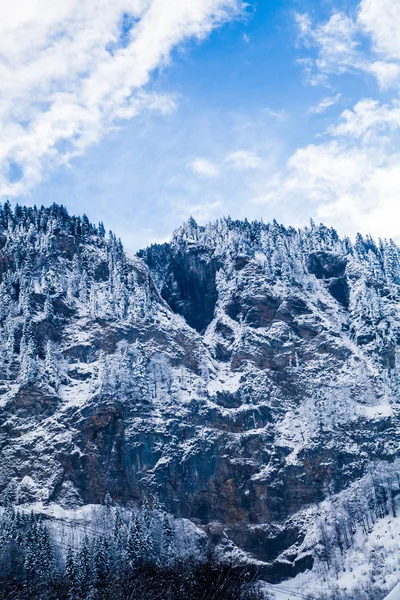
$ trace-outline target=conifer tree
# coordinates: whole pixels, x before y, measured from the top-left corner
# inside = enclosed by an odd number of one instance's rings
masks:
[[[87,536],[86,535],[77,554],[76,561],[77,566],[76,570],[77,588],[79,594],[83,599],[89,590],[92,579],[92,565],[90,548],[89,543]]]
[[[21,345],[21,361],[20,380],[23,385],[27,385],[31,384],[35,381],[38,370],[36,341],[31,321],[26,320],[24,324]]]
[[[167,564],[173,562],[176,558],[175,533],[174,532],[173,523],[170,516],[166,513],[164,513],[162,523],[162,557]]]
[[[127,543],[127,559],[129,564],[133,566],[144,561],[146,557],[145,558],[145,553],[146,549],[143,543],[143,537],[141,529],[141,523],[138,515],[136,513],[131,519],[129,527]]]
[[[77,573],[76,558],[72,549],[71,546],[69,546],[66,553],[65,568],[65,576],[71,593],[74,593],[77,585]]]
[[[109,579],[111,572],[112,566],[111,547],[109,542],[105,536],[101,536],[94,542],[93,553],[93,559],[94,577],[99,586],[104,586],[105,582]]]
[[[54,308],[51,299],[47,293],[44,304],[44,310],[45,318],[50,321],[54,321]]]

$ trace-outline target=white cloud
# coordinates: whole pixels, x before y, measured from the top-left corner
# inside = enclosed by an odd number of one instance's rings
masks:
[[[360,3],[355,19],[341,12],[335,12],[327,22],[314,25],[308,15],[296,15],[301,42],[307,47],[316,47],[318,51],[318,57],[314,60],[310,58],[301,59],[305,72],[310,83],[314,85],[326,82],[328,75],[344,73],[350,71],[360,71],[373,75],[377,80],[381,88],[385,89],[400,84],[400,40],[398,34],[400,27],[400,6],[398,0],[364,0]],[[372,44],[372,51],[364,49],[362,43],[366,41]]]
[[[400,78],[400,64],[392,62],[382,61],[378,60],[369,64],[366,70],[376,77],[379,84],[380,88],[384,90],[394,86],[398,85]]]
[[[237,150],[227,154],[223,160],[217,163],[203,157],[199,157],[192,161],[189,165],[194,174],[203,177],[216,177],[222,174],[228,169],[239,171],[259,169],[263,164],[263,160],[256,152],[247,150]]]
[[[180,220],[183,221],[187,219],[187,215],[190,214],[196,220],[200,222],[205,222],[210,221],[218,217],[220,213],[221,208],[223,204],[222,200],[207,200],[200,203],[193,204],[186,204],[181,207]]]
[[[250,151],[243,150],[239,150],[231,153],[225,158],[225,163],[232,168],[239,170],[255,169],[259,168],[262,164],[262,160],[258,154],[254,152]]]
[[[400,85],[400,43],[397,33],[400,29],[400,0],[362,0],[353,18],[341,13],[335,13],[327,22],[314,24],[307,15],[298,16],[297,21],[301,39],[305,47],[318,49],[316,57],[302,59],[310,84],[330,84],[330,76],[351,72],[374,75],[380,88],[386,88],[386,95],[392,88],[393,98],[383,102],[374,98],[359,98],[351,109],[344,110],[332,123],[321,142],[298,148],[289,159],[283,169],[265,185],[261,193],[252,201],[256,204],[267,204],[293,224],[302,224],[311,216],[352,235],[359,231],[379,237],[392,237],[400,241],[399,221],[400,217],[400,152],[398,131],[400,127],[400,103],[398,96]],[[326,98],[310,112],[319,112],[340,99],[339,95],[333,98]],[[335,87],[340,79],[335,78]]]
[[[342,233],[353,235],[358,231],[370,233],[376,237],[392,237],[400,241],[400,106],[400,40],[394,34],[400,30],[400,0],[362,0],[353,16],[335,12],[327,22],[314,24],[307,15],[297,17],[302,42],[311,54],[302,59],[309,83],[330,86],[333,74],[335,89],[340,89],[341,75],[351,73],[371,75],[369,99],[356,94],[351,107],[332,117],[330,126],[316,142],[297,149],[274,175],[266,171],[270,162],[252,150],[232,152],[218,163],[219,175],[235,166],[242,180],[249,179],[255,184],[246,188],[253,203],[244,203],[247,214],[263,213],[292,225],[303,225],[311,217],[334,226]],[[310,113],[319,113],[347,97],[348,86],[342,94],[331,93],[310,109]],[[253,170],[248,178],[243,177],[239,170],[243,166]],[[276,119],[279,114],[267,108],[265,114]],[[357,87],[352,85],[352,93],[357,94]]]
[[[314,165],[315,171],[310,182],[313,193],[319,189],[321,201],[316,211],[317,216],[323,221],[331,222],[340,229],[344,229],[353,235],[358,231],[371,233],[377,237],[391,237],[400,241],[400,235],[398,224],[400,213],[399,199],[400,195],[400,152],[389,153],[386,148],[372,147],[358,147],[345,149],[333,143],[322,147],[309,148],[304,152],[302,157],[298,156],[298,164],[293,160],[292,166],[297,174],[299,168],[306,167],[310,177],[310,170]]]
[[[360,59],[357,47],[358,43],[356,37],[358,30],[357,24],[347,15],[340,13],[334,13],[328,21],[314,26],[308,15],[296,15],[296,19],[298,26],[301,39],[304,44],[309,47],[314,46],[318,48],[318,55],[314,67],[318,73],[324,77],[326,74],[335,73],[343,73],[351,66],[358,68],[360,67]],[[310,61],[305,61],[305,67],[311,70]]]
[[[216,177],[219,173],[219,166],[207,159],[199,157],[194,160],[190,165],[190,167],[195,174],[200,176],[207,177]]]
[[[398,0],[363,0],[360,5],[357,20],[366,33],[371,36],[374,46],[375,51],[382,56],[389,60],[400,60],[400,39],[399,35],[400,25],[400,6]]]
[[[0,194],[15,195],[25,192],[41,179],[45,170],[82,152],[91,144],[95,143],[121,119],[130,118],[146,108],[168,111],[174,107],[173,99],[145,91],[153,72],[168,61],[172,49],[190,37],[203,38],[217,25],[236,14],[240,7],[240,0],[120,0],[62,0],[16,0],[12,3],[0,3]]]
[[[310,114],[318,114],[323,112],[332,106],[333,106],[338,103],[341,97],[341,93],[339,93],[335,96],[331,97],[326,97],[321,100],[318,105],[314,106],[309,109]]]
[[[288,113],[284,109],[278,110],[274,110],[269,108],[265,108],[264,111],[269,117],[276,119],[277,123],[280,125],[285,122],[288,118]]]
[[[378,101],[370,99],[363,99],[356,104],[352,110],[346,110],[342,113],[340,122],[330,130],[332,134],[338,136],[351,136],[355,138],[359,138],[368,134],[376,135],[383,132],[392,131],[400,127],[400,101],[394,99],[391,106],[387,105],[380,105]]]
[[[289,213],[290,225],[303,224],[310,216],[336,227],[342,232],[352,235],[359,231],[372,234],[377,237],[392,237],[400,241],[400,234],[398,224],[400,216],[400,152],[390,150],[390,145],[363,145],[343,144],[335,139],[324,144],[312,145],[298,149],[289,160],[285,171],[276,176],[264,189],[263,194],[253,200],[254,203],[276,205],[285,218]]]

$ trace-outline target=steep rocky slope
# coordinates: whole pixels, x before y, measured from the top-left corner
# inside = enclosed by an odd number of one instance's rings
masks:
[[[222,220],[202,228],[192,220],[177,230],[169,244],[152,246],[132,258],[127,256],[118,240],[84,218],[70,217],[61,206],[42,209],[16,207],[14,214],[7,203],[0,211],[0,487],[1,497],[17,503],[52,502],[65,508],[102,502],[108,491],[115,502],[126,505],[156,498],[175,516],[188,518],[207,532],[212,542],[229,552],[233,544],[264,563],[264,574],[274,582],[312,566],[314,550],[306,536],[323,500],[340,494],[356,482],[374,490],[374,502],[386,515],[400,490],[393,462],[398,455],[400,252],[395,243],[358,238],[355,243],[339,238],[335,231],[315,224],[301,231],[279,225]],[[374,475],[364,479],[375,465]]]

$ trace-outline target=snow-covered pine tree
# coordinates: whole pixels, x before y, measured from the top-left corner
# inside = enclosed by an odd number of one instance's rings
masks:
[[[111,548],[111,545],[106,536],[100,536],[95,541],[93,548],[93,564],[94,576],[97,586],[101,588],[104,587],[109,578],[112,571],[113,564]]]
[[[172,564],[176,559],[177,552],[175,540],[175,532],[174,527],[173,520],[170,515],[164,512],[162,519],[162,560],[167,564]]]
[[[131,518],[129,525],[127,543],[127,557],[128,563],[132,567],[143,562],[146,558],[145,554],[147,550],[143,539],[143,535],[141,527],[141,522],[138,514],[134,514]]]
[[[90,588],[93,578],[93,568],[91,548],[88,537],[85,536],[76,556],[76,577],[78,593],[80,597],[85,598]]]
[[[21,344],[21,357],[20,380],[21,384],[25,386],[33,384],[35,382],[38,371],[37,352],[36,340],[34,334],[33,325],[31,320],[25,320],[23,328]]]

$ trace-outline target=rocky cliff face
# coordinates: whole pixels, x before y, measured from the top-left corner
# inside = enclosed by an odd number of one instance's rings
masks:
[[[264,563],[264,574],[275,581],[311,567],[314,552],[304,544],[310,508],[360,480],[374,463],[391,465],[400,452],[395,440],[398,433],[399,361],[400,251],[392,241],[378,244],[358,236],[355,245],[325,227],[312,225],[300,231],[274,224],[222,221],[201,228],[192,220],[178,230],[169,244],[152,246],[129,259],[114,236],[105,236],[103,227],[68,215],[61,207],[37,210],[18,207],[13,215],[6,204],[0,212],[0,388],[0,493],[18,503],[41,501],[66,507],[102,502],[108,491],[115,502],[127,505],[156,497],[173,515],[188,518],[206,531],[213,543],[238,547]],[[399,484],[373,482],[396,496]]]

